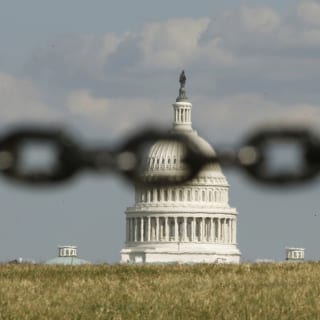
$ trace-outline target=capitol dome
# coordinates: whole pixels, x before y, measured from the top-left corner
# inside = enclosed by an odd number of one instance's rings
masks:
[[[163,187],[136,187],[135,194],[135,205],[126,209],[126,242],[125,247],[121,252],[121,263],[216,263],[220,262],[231,263],[238,263],[240,259],[240,253],[237,247],[236,239],[237,211],[229,206],[228,199],[229,185],[219,165],[215,164],[208,164],[199,172],[195,178],[182,185]],[[158,175],[175,176],[183,175],[186,169],[183,160],[186,151],[184,145],[180,142],[162,140],[156,142],[150,149],[143,174],[143,178],[152,179]],[[198,150],[210,156],[215,155],[215,151],[209,143],[199,136],[192,127],[191,118],[192,105],[186,96],[185,87],[186,78],[183,71],[180,77],[180,84],[179,95],[174,104],[174,117],[172,133],[187,136]]]
[[[184,145],[177,141],[158,141],[152,146],[148,155],[146,169],[143,176],[149,177],[155,176],[158,174],[165,172],[166,175],[170,174],[175,175],[183,174],[184,169],[183,164],[183,160],[186,153]],[[202,154],[209,156],[214,156],[215,152],[211,145],[198,135],[196,131],[185,133],[183,132],[171,131],[176,134],[179,133],[189,136],[188,137]],[[209,164],[202,169],[198,175],[198,178],[203,178],[224,177],[220,167],[218,164]]]

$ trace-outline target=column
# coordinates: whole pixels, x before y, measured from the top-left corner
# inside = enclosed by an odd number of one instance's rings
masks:
[[[178,240],[178,224],[177,217],[174,217],[174,222],[175,232],[175,236],[174,237],[176,243]]]
[[[151,232],[151,223],[149,215],[147,218],[147,239],[148,243],[151,239],[150,240],[151,236],[150,238]]]
[[[214,218],[210,218],[210,242],[214,242]]]
[[[169,230],[168,217],[165,217],[165,239],[168,243],[169,239]]]
[[[130,219],[126,218],[126,242],[130,241],[129,240],[129,220]]]
[[[228,223],[229,228],[228,233],[229,234],[228,241],[230,243],[232,243],[232,221],[233,220],[229,219],[229,225]]]
[[[191,241],[194,242],[195,240],[195,219],[193,216],[191,224]]]
[[[229,243],[229,219],[225,219],[225,242],[228,243]]]
[[[131,220],[131,241],[134,242],[134,218],[129,219]]]
[[[183,241],[187,241],[187,219],[185,216],[183,219]]]
[[[223,217],[221,220],[221,239],[224,244],[225,241],[225,220]]]
[[[140,230],[140,241],[143,242],[144,240],[144,217],[141,217]]]
[[[156,239],[154,240],[159,241],[159,217],[156,217],[155,233],[155,237]]]
[[[137,240],[137,218],[133,218],[133,223],[134,233],[134,237],[133,241],[136,242]]]
[[[202,216],[200,224],[200,236],[199,238],[202,243],[204,240],[205,227],[204,223],[204,219]]]
[[[233,243],[236,243],[236,219],[234,219],[232,220],[233,232]]]
[[[219,243],[221,240],[221,223],[220,218],[217,219],[218,225],[218,226],[217,230],[218,228],[217,232],[218,230],[217,238]]]

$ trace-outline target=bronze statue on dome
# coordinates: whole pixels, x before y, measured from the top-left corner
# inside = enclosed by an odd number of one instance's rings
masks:
[[[183,70],[180,75],[179,81],[181,86],[181,87],[185,87],[186,79],[185,73],[184,70]]]
[[[184,70],[183,70],[180,75],[179,80],[180,84],[179,95],[177,99],[176,98],[177,103],[179,101],[184,101],[188,100],[188,99],[186,95],[185,87],[186,81],[187,78],[186,78]]]

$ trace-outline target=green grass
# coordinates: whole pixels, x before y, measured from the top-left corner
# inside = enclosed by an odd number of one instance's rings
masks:
[[[320,319],[320,263],[303,263],[297,264],[283,263],[277,264],[206,265],[134,266],[80,266],[76,267],[29,265],[0,265],[0,319],[160,319],[241,319],[274,320],[285,319],[295,320],[304,319]]]

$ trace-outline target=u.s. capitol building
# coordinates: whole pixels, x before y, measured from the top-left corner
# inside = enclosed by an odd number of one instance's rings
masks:
[[[229,206],[228,192],[230,187],[219,165],[210,164],[203,168],[196,178],[183,185],[165,187],[135,188],[135,205],[126,209],[126,238],[125,247],[121,251],[121,263],[240,263],[240,252],[237,246],[237,210]],[[151,147],[146,164],[145,177],[153,176],[167,170],[172,174],[181,174],[181,162],[184,152],[184,148],[181,143],[170,141],[158,141]],[[180,77],[180,88],[178,97],[173,105],[174,111],[174,117],[172,133],[186,135],[193,140],[202,151],[210,155],[214,154],[213,148],[193,130],[191,119],[192,104],[187,98],[185,88],[186,78],[183,71]]]

